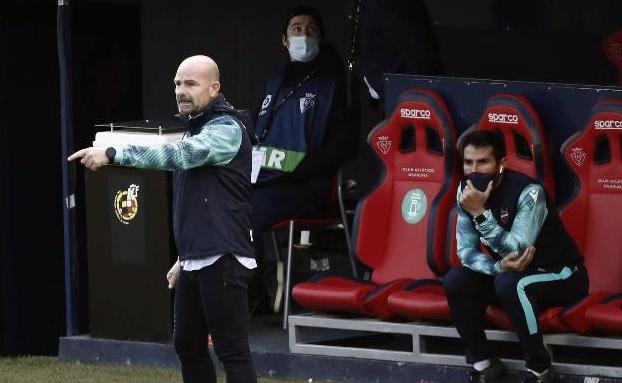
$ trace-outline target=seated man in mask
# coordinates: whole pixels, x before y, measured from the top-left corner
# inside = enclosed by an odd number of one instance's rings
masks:
[[[472,364],[471,382],[497,382],[506,372],[503,363],[493,355],[484,332],[484,314],[488,304],[502,305],[517,332],[527,369],[523,382],[553,382],[555,376],[550,367],[551,360],[544,343],[538,320],[539,314],[550,307],[567,305],[585,296],[588,289],[588,277],[576,245],[565,229],[557,211],[539,182],[521,173],[505,169],[506,153],[504,142],[495,133],[487,131],[472,131],[461,140],[460,147],[466,180],[461,182],[457,194],[459,216],[456,229],[457,252],[463,266],[449,271],[443,281],[453,320],[466,349],[467,362]],[[492,257],[481,252],[480,246],[485,247]]]
[[[252,224],[259,270],[274,311],[279,312],[283,286],[277,283],[277,258],[271,248],[272,242],[264,238],[274,223],[288,217],[321,215],[325,210],[333,180],[341,163],[353,154],[357,141],[356,134],[349,124],[344,66],[333,47],[324,41],[324,31],[320,13],[313,7],[298,7],[288,11],[282,34],[282,44],[288,53],[288,59],[284,66],[273,79],[268,82],[265,96],[258,117],[255,131],[260,143],[255,149],[263,151],[264,155],[252,198]]]

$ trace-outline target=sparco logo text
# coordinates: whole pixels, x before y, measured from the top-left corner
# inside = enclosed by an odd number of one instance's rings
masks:
[[[403,108],[400,110],[401,116],[402,118],[423,119],[430,119],[431,114],[429,110],[413,109],[409,109]]]
[[[595,120],[594,123],[595,129],[622,129],[622,120]]]
[[[489,113],[488,116],[488,122],[499,123],[514,124],[518,124],[518,116],[514,114],[498,113]]]

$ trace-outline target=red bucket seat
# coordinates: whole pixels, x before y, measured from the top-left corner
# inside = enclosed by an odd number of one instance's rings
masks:
[[[405,92],[400,98],[396,108],[390,118],[373,129],[368,138],[368,142],[383,167],[380,182],[371,193],[359,202],[353,226],[353,254],[371,270],[370,280],[353,280],[340,277],[322,276],[294,286],[293,297],[302,306],[312,311],[323,312],[356,313],[384,319],[390,318],[393,314],[386,308],[386,297],[412,280],[430,279],[436,281],[436,277],[447,269],[445,251],[445,242],[448,214],[455,201],[457,182],[454,126],[448,109],[440,95],[433,91],[416,89]]]

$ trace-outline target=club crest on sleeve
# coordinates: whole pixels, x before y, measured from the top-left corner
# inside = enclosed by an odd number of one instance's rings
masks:
[[[529,196],[534,200],[532,201],[537,202],[538,196],[539,193],[537,189],[535,189],[530,191],[529,192]]]
[[[504,225],[508,223],[509,217],[509,212],[507,208],[503,207],[501,207],[500,210],[500,217],[501,221]]]

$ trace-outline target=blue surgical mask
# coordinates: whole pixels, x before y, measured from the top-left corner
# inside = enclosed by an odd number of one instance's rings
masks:
[[[496,177],[497,177],[497,173],[482,173],[472,172],[466,176],[466,180],[470,180],[475,188],[483,192],[486,190],[490,181],[495,181]],[[466,186],[466,181],[465,184]]]
[[[319,41],[314,38],[306,36],[291,36],[287,38],[289,43],[288,49],[290,56],[291,60],[294,61],[308,62],[314,59],[318,55],[319,51]]]

